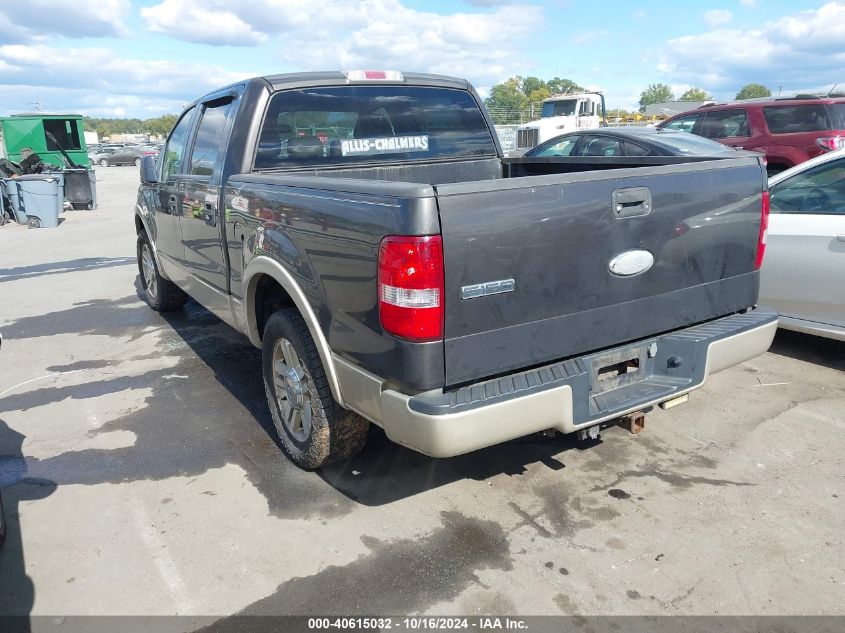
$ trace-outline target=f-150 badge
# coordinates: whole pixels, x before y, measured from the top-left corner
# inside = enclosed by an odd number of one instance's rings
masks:
[[[485,296],[496,294],[505,293],[514,291],[515,283],[514,279],[507,279],[466,286],[461,287],[461,299],[463,300]]]

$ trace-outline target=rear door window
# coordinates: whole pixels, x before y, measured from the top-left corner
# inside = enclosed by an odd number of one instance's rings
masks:
[[[678,118],[663,126],[662,129],[667,129],[688,132],[692,132],[695,125],[701,117],[701,114],[695,114]]]
[[[228,96],[204,104],[199,126],[191,155],[190,168],[190,175],[211,176],[216,168],[220,156],[223,150],[223,143],[227,137],[225,131],[227,120],[234,101],[234,97]]]
[[[608,157],[621,156],[625,155],[622,149],[622,143],[615,138],[595,135],[587,135],[577,151],[577,155],[594,157],[599,156]]]
[[[629,156],[637,157],[638,156],[645,156],[652,155],[653,151],[650,149],[632,142],[627,141],[623,141],[624,155]]]
[[[696,133],[706,138],[721,138],[744,137],[749,136],[749,130],[747,114],[744,109],[727,109],[725,110],[707,112],[699,130]]]
[[[768,128],[772,134],[800,133],[826,130],[831,129],[830,121],[825,106],[821,104],[815,105],[778,106],[764,107],[763,112]]]
[[[456,89],[398,86],[355,86],[280,91],[271,98],[262,128],[255,163],[257,169],[322,165],[341,165],[366,163],[420,161],[444,159],[493,157],[497,155],[493,137],[479,106],[468,92]]]

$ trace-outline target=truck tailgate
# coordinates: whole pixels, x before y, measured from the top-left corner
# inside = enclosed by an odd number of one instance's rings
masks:
[[[742,158],[678,165],[440,185],[436,187],[444,249],[445,283],[445,369],[447,385],[451,386],[657,334],[741,310],[756,303],[759,285],[755,262],[761,215],[761,196],[766,177],[758,158]]]

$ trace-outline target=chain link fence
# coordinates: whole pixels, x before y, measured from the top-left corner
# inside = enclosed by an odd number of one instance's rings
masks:
[[[530,103],[526,108],[519,109],[515,109],[499,107],[487,107],[495,125],[518,125],[535,120],[540,118],[542,106],[542,102]]]

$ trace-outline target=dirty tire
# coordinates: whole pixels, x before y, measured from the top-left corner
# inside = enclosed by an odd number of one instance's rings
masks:
[[[296,308],[286,308],[273,313],[268,320],[262,338],[262,363],[265,391],[275,427],[284,449],[291,460],[299,467],[310,470],[336,462],[348,459],[360,452],[365,445],[369,423],[359,415],[341,407],[334,399],[318,352],[307,326]],[[297,438],[296,432],[283,422],[283,406],[291,407],[290,401],[286,396],[278,397],[274,352],[288,343],[293,347],[294,355],[306,377],[302,382],[303,394],[300,400],[307,401],[299,418],[310,417],[308,432],[304,431],[305,423],[301,424],[299,433],[306,436]],[[311,410],[307,417],[305,409]]]
[[[138,264],[141,281],[144,291],[144,298],[146,302],[154,311],[169,311],[178,309],[184,306],[187,301],[188,296],[172,282],[163,278],[159,273],[147,234],[143,230],[137,236],[137,254]]]

